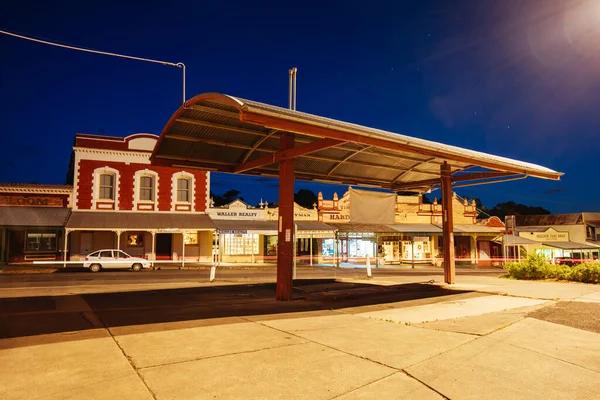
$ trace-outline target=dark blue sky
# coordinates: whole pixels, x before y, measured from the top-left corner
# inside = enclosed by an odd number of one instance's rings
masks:
[[[2,2],[0,6],[0,29],[74,45],[186,64],[188,68],[187,95],[215,91],[287,107],[287,70],[298,66],[298,110],[531,162],[566,172],[560,183],[534,179],[459,190],[459,195],[480,197],[488,207],[507,200],[546,207],[554,212],[600,211],[599,146],[600,111],[600,8],[597,1],[581,0],[421,0],[415,1],[265,2],[151,1],[129,2],[50,2],[40,1]],[[175,68],[65,50],[0,35],[0,181],[64,183],[74,135],[78,132],[123,136],[140,132],[159,133],[181,101],[181,71]],[[213,177],[213,192],[220,193],[235,187],[252,203],[263,197],[276,202],[276,182],[258,178],[239,178],[220,174]],[[344,188],[298,182],[295,187],[323,190],[326,197]]]

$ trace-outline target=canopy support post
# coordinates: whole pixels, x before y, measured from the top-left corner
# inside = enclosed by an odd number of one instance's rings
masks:
[[[294,208],[294,158],[281,161],[279,168],[279,194],[278,243],[276,299],[283,301],[289,301],[292,299],[293,273],[293,268],[294,256],[293,252]],[[280,150],[294,149],[294,136],[290,133],[285,133],[281,136],[280,143]]]
[[[442,203],[443,221],[443,247],[444,265],[444,282],[450,284],[455,284],[455,262],[454,245],[453,224],[452,193],[451,168],[449,164],[445,161],[441,168]]]

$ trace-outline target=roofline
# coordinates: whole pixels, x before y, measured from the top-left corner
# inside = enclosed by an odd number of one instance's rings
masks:
[[[238,110],[240,121],[268,127],[274,129],[316,136],[338,138],[343,137],[348,140],[348,134],[353,135],[350,139],[358,139],[365,144],[373,144],[383,148],[413,152],[417,154],[427,154],[443,159],[471,163],[477,160],[477,165],[491,169],[517,173],[544,179],[559,180],[563,173],[534,164],[440,143],[345,122],[248,100],[213,92],[209,92],[196,95],[179,107],[169,120],[163,129],[150,159],[154,160],[156,151],[161,145],[166,133],[185,110],[201,101],[214,99],[218,103],[230,105]]]

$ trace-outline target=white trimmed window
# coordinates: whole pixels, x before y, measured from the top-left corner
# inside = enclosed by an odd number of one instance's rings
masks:
[[[134,175],[134,210],[147,211],[154,211],[158,210],[158,195],[159,183],[158,174],[154,171],[148,169],[137,171]]]
[[[101,167],[94,170],[92,181],[93,188],[92,205],[92,209],[111,209],[118,210],[119,188],[119,171],[113,168],[107,167]]]
[[[98,199],[103,200],[114,200],[115,196],[114,197],[115,191],[115,175],[111,173],[104,173],[99,175],[99,192]]]
[[[155,196],[154,195],[154,176],[140,176],[139,199],[142,201],[153,201]]]
[[[177,181],[177,202],[190,202],[190,179],[186,178],[178,178]]]
[[[194,199],[194,188],[195,182],[194,175],[184,171],[176,173],[172,175],[172,204],[171,211],[194,211],[195,202]]]

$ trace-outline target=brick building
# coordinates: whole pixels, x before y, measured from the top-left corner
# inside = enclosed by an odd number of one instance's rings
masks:
[[[153,259],[164,259],[202,261],[209,261],[212,255],[214,226],[206,213],[209,196],[209,172],[198,170],[190,170],[150,165],[150,157],[158,136],[147,134],[137,134],[122,138],[76,134],[68,175],[72,180],[73,188],[72,213],[66,225],[71,260],[78,260],[90,252],[104,248],[119,248],[132,255]]]

